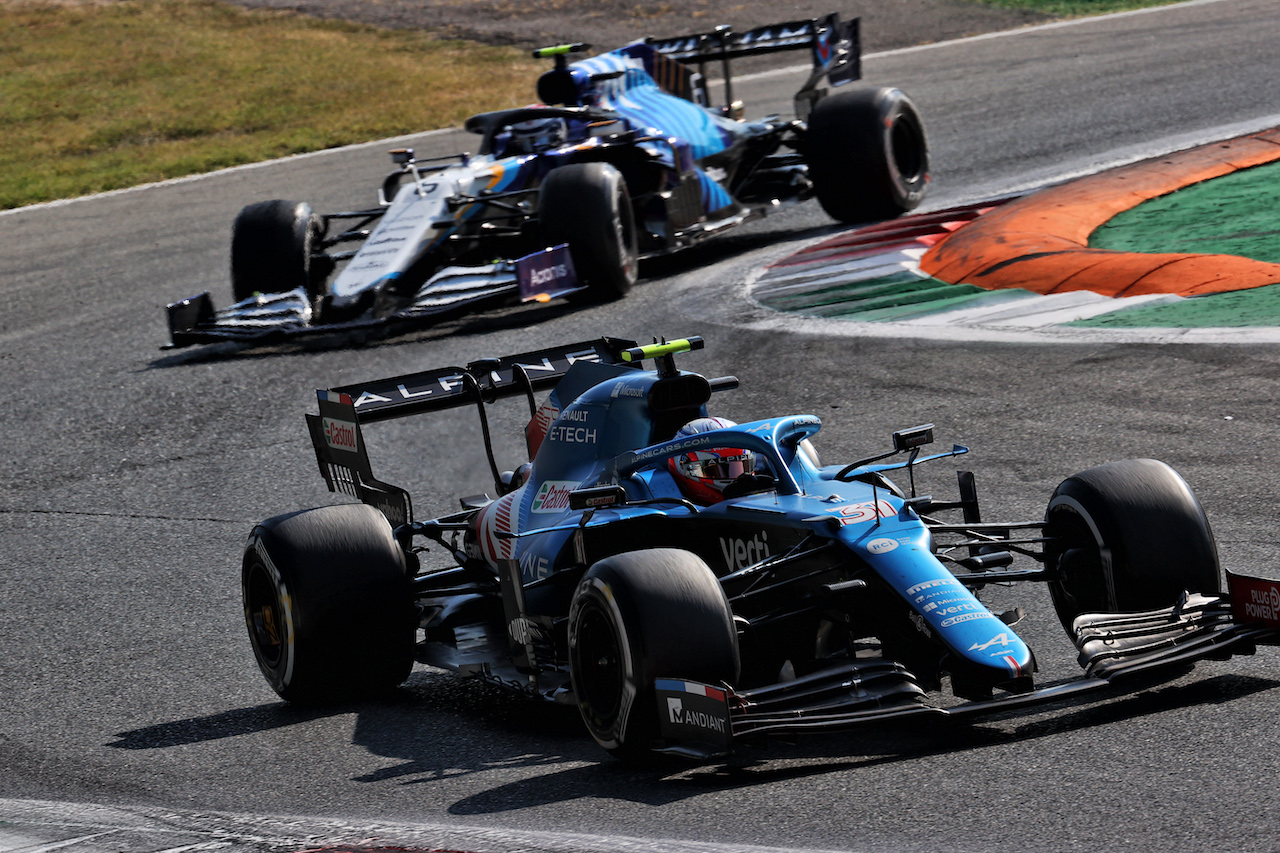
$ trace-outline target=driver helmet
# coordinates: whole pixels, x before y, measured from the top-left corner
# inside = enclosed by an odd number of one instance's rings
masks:
[[[704,505],[716,503],[723,499],[723,490],[741,475],[754,473],[755,467],[755,453],[749,449],[728,447],[691,451],[668,460],[669,468],[682,493],[691,500]],[[701,417],[686,424],[676,433],[675,440],[722,428],[736,426],[735,421],[717,417]]]
[[[503,129],[510,133],[509,150],[525,153],[535,153],[555,147],[564,143],[568,136],[567,125],[564,119],[556,117],[537,118],[515,123]]]

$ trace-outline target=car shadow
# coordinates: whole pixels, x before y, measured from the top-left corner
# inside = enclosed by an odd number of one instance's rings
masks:
[[[1000,745],[1023,744],[1044,738],[1193,707],[1218,705],[1278,687],[1280,681],[1228,675],[1165,687],[1078,709],[1060,708],[1049,717],[1010,727],[945,720],[942,725],[902,722],[867,726],[854,732],[809,737],[799,742],[776,741],[742,751],[729,762],[696,766],[672,764],[640,769],[599,757],[594,763],[506,784],[460,799],[447,808],[455,816],[478,816],[581,798],[607,797],[656,806],[707,793],[815,777],[872,767],[903,764]]]
[[[766,246],[781,246],[787,244],[806,245],[813,241],[831,237],[857,227],[829,222],[817,226],[799,227],[793,225],[770,225],[767,220],[749,225],[672,254],[653,257],[645,260],[641,270],[643,278],[663,278],[683,274],[741,257]]]
[[[350,350],[367,350],[415,345],[436,340],[480,336],[499,331],[533,328],[574,313],[580,306],[565,302],[554,302],[546,305],[515,305],[478,314],[439,319],[428,325],[407,322],[347,331],[317,332],[303,336],[260,343],[227,342],[161,350],[162,355],[152,360],[145,369],[152,370],[230,361],[268,359],[322,352]]]
[[[419,670],[391,698],[305,710],[280,702],[120,732],[108,747],[130,750],[164,749],[261,733],[354,713],[353,745],[395,762],[374,772],[352,777],[354,783],[410,786],[515,769],[536,769],[532,776],[471,793],[446,807],[455,816],[485,815],[602,796],[645,805],[663,805],[707,793],[923,760],[1001,745],[1019,744],[1189,708],[1214,706],[1280,687],[1280,681],[1228,674],[1175,682],[1119,696],[1105,692],[1093,695],[1086,705],[1068,699],[1039,707],[1032,719],[1028,712],[1010,712],[975,723],[953,720],[872,724],[853,731],[811,736],[795,741],[771,740],[741,748],[730,761],[700,765],[672,760],[638,767],[611,759],[588,737],[574,707],[542,703],[469,679],[434,670]]]

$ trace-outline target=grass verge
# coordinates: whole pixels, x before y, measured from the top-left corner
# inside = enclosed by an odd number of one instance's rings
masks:
[[[247,9],[210,0],[0,0],[0,209],[110,190],[303,152],[459,124],[472,113],[530,102],[540,66],[520,50],[439,39],[423,31],[391,30],[311,18],[289,12]],[[1159,4],[1167,0],[977,0],[1064,16],[1088,15]]]
[[[978,0],[985,5],[1003,8],[1023,9],[1062,18],[1073,18],[1113,13],[1152,7],[1170,5],[1179,0]]]
[[[0,4],[0,209],[113,189],[307,151],[458,124],[472,113],[529,102],[539,67],[521,51],[440,40],[420,31],[385,30],[270,11],[252,11],[209,0],[123,0],[92,4]]]

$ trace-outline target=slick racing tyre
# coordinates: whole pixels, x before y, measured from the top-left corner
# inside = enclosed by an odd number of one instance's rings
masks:
[[[361,504],[323,507],[268,519],[254,527],[245,550],[242,567],[242,590],[246,625],[257,662],[270,685],[283,699],[298,703],[337,702],[388,691],[403,682],[412,668],[416,625],[404,553],[397,543],[385,518],[370,506]]]
[[[315,257],[325,229],[323,218],[313,212],[309,204],[282,200],[272,200],[249,205],[241,210],[233,225],[231,257],[231,276],[234,301],[239,302],[257,293],[270,294],[287,292],[303,286],[313,298],[318,294],[319,285],[328,271],[327,256]]]
[[[1203,509],[1182,477],[1167,464],[1149,458],[1114,462],[1085,470],[1063,481],[1054,492],[1046,509],[1046,568],[1059,574],[1049,585],[1056,612],[1070,635],[1073,618],[1083,613],[1135,612],[1173,606],[1183,591],[1213,594],[1219,590],[1219,564],[1215,541]]]
[[[595,740],[615,757],[636,762],[647,760],[659,729],[654,682],[657,677],[681,678],[714,685],[737,679],[739,663],[736,633],[730,606],[715,576],[700,558],[686,550],[652,549],[622,554],[596,562],[581,580],[571,605],[569,621],[569,654],[573,688],[584,722]]]
[[[623,298],[635,283],[638,273],[638,239],[630,196],[621,174],[614,166],[604,163],[567,164],[550,172],[540,187],[539,220],[544,242],[549,246],[567,243],[578,278],[586,289],[575,295],[580,301],[605,302]]]
[[[803,149],[817,198],[828,215],[845,224],[891,219],[918,206],[925,196],[929,177],[928,151],[923,124],[911,100],[900,89],[880,88],[842,92],[819,99],[810,115]]]

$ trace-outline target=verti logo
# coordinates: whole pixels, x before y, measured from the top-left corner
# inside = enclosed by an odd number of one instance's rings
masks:
[[[762,531],[750,540],[723,537],[719,539],[726,565],[729,570],[737,570],[756,563],[769,557],[771,553],[767,541],[768,537],[767,532]]]
[[[322,421],[323,434],[327,445],[333,449],[351,452],[356,452],[358,448],[356,424],[352,422],[327,418]]]

